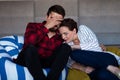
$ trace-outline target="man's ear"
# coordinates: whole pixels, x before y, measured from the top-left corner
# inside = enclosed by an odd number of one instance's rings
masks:
[[[49,16],[44,17],[47,19],[48,17]]]

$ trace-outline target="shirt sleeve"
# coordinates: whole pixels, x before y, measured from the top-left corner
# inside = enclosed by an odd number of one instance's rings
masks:
[[[24,37],[24,47],[25,47],[29,44],[30,44],[34,45],[38,43],[37,42],[41,40],[44,36],[45,35],[48,33],[48,29],[43,26],[42,24],[38,23],[29,23],[27,26]],[[38,38],[39,38],[39,39],[38,40]]]
[[[84,25],[83,25],[79,26],[78,30],[79,28],[78,32],[78,36],[80,40],[80,45],[81,49],[86,50],[90,50],[101,51],[101,48],[99,46],[98,40],[95,34],[91,29]]]

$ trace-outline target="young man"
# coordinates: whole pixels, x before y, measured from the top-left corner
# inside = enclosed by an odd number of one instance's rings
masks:
[[[65,14],[65,11],[63,7],[59,5],[52,5],[48,10],[46,19],[47,20],[42,23],[29,23],[27,26],[26,31],[24,37],[24,43],[23,48],[19,55],[18,55],[17,59],[14,59],[14,62],[18,63],[18,64],[26,66],[30,72],[34,79],[35,80],[58,80],[59,76],[60,76],[61,72],[65,66],[67,62],[71,48],[66,44],[62,44],[63,40],[59,34],[58,33],[57,29],[59,25],[64,18]],[[50,72],[48,73],[47,78],[44,74],[42,70],[44,68],[50,68]]]

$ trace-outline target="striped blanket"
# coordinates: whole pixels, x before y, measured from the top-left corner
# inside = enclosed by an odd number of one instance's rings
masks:
[[[26,67],[18,65],[18,64],[13,63],[12,58],[16,58],[18,54],[21,50],[24,42],[23,36],[13,35],[11,36],[7,36],[0,38],[0,80],[33,80],[33,78]],[[65,80],[66,78],[67,73],[67,69],[63,69],[63,70],[60,76],[59,80]],[[48,73],[50,69],[43,69],[44,74],[47,75],[47,73]]]

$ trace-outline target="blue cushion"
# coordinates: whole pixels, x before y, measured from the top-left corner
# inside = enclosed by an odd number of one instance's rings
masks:
[[[1,63],[0,68],[1,80],[33,80],[33,79],[27,68],[16,64],[12,62],[12,61],[7,58],[4,57],[0,59],[0,65]],[[66,70],[65,68],[62,72],[62,73],[59,80],[65,80],[66,76],[67,72],[66,74]],[[44,74],[45,74],[46,76],[49,71],[49,69],[43,69]]]
[[[13,57],[16,58],[18,54],[21,50],[24,42],[24,40],[23,36],[19,36],[13,35],[15,36],[7,36],[0,38],[0,80],[33,80],[33,78],[26,67],[13,63],[12,60]],[[60,76],[59,80],[65,80],[66,78],[67,72],[67,68],[65,68],[62,72]],[[44,74],[47,75],[47,73],[48,73],[50,69],[43,69]]]

